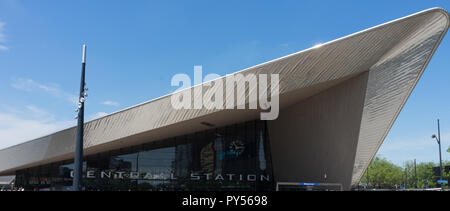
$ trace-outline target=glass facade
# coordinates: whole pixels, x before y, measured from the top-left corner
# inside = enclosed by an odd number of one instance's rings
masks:
[[[256,191],[273,190],[274,186],[269,144],[265,121],[251,121],[243,123],[182,136],[131,147],[106,152],[85,157],[83,165],[83,185],[86,190],[97,190],[110,191],[125,190],[141,191],[164,190],[185,190],[189,191],[198,190],[239,190]],[[16,185],[27,189],[54,190],[67,190],[72,186],[73,168],[73,160],[70,160],[23,170],[16,172]]]

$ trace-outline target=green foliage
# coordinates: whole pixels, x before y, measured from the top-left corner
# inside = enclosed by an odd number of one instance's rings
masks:
[[[430,188],[437,187],[436,179],[434,175],[433,174],[433,169],[432,171],[433,166],[437,166],[433,163],[431,162],[424,162],[426,163],[421,163],[417,164],[417,184],[418,188]]]
[[[414,162],[410,161],[406,162],[403,168],[396,165],[389,161],[384,158],[381,158],[377,156],[372,161],[368,169],[369,177],[367,177],[367,170],[359,183],[363,184],[367,184],[367,179],[369,180],[369,188],[386,189],[393,189],[405,186],[405,182],[407,188],[433,188],[440,187],[435,181],[439,178],[435,176],[434,177],[432,168],[440,165],[432,162],[416,163],[416,169],[417,175],[415,179],[415,175]],[[443,179],[450,179],[450,172],[443,172]],[[448,162],[443,162],[443,166],[450,165],[450,162],[446,161]],[[417,182],[417,186],[415,185]]]
[[[386,160],[385,158],[376,157],[371,163],[368,169],[369,171],[369,186],[373,188],[377,188],[388,189],[394,188],[402,183],[402,179],[403,173],[402,169],[394,164]],[[361,181],[362,182],[367,184],[367,175],[365,174]]]

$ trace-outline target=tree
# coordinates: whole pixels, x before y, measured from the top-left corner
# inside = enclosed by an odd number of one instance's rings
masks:
[[[392,189],[401,186],[406,185],[403,183],[407,182],[406,187],[409,188],[414,188],[415,179],[414,174],[414,165],[413,161],[409,161],[405,162],[404,167],[402,168],[383,158],[376,156],[372,161],[368,168],[369,174],[369,184],[367,179],[367,170],[361,179],[360,183],[368,184],[373,188],[384,189]],[[441,187],[436,183],[439,178],[436,174],[435,176],[432,168],[440,165],[432,162],[423,162],[421,163],[417,163],[416,167],[417,175],[416,177],[417,181],[417,188],[434,188]],[[443,180],[450,180],[450,172],[443,171]],[[442,166],[446,166],[450,165],[450,161],[444,161]],[[407,179],[405,182],[405,178]]]
[[[434,176],[432,168],[436,165],[432,162],[425,162],[417,164],[417,172],[418,188],[426,188],[426,187],[430,188],[437,187],[436,180],[435,176]]]
[[[402,182],[403,185],[406,185],[406,188],[415,188],[414,184],[415,184],[416,181],[414,180],[417,180],[417,187],[421,187],[419,185],[419,176],[418,178],[419,173],[418,170],[417,165],[416,163],[417,173],[416,179],[415,176],[414,161],[406,161],[405,164],[405,166],[403,170],[404,174],[403,175]],[[404,180],[405,176],[407,176],[406,181],[405,178]],[[405,182],[407,183],[405,184],[403,184]]]
[[[390,189],[394,188],[398,186],[402,183],[402,180],[404,173],[402,169],[384,158],[381,158],[377,156],[372,161],[368,168],[369,172],[369,182],[370,186],[375,188],[382,189]],[[367,170],[360,182],[367,183]]]
[[[383,189],[392,189],[400,186],[406,185],[403,183],[407,182],[406,187],[409,188],[414,188],[414,184],[415,180],[414,175],[414,165],[413,161],[407,161],[404,165],[404,169],[388,161],[384,158],[376,156],[368,167],[369,175],[369,181],[370,187],[374,188]],[[438,163],[428,162],[424,162],[416,164],[417,177],[417,188],[437,188],[441,186],[437,182],[440,176],[434,175],[433,167],[437,167],[440,165]],[[443,171],[443,180],[450,180],[450,172]],[[360,182],[367,184],[367,170]],[[443,161],[443,166],[450,166],[450,161]],[[405,182],[405,178],[407,179]]]

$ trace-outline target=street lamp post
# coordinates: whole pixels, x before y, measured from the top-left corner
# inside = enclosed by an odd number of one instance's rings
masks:
[[[85,88],[86,83],[85,82],[85,76],[86,54],[86,44],[83,45],[82,62],[81,80],[80,87],[80,93],[77,111],[79,116],[75,117],[78,119],[77,132],[75,151],[74,162],[73,190],[78,191],[82,190],[82,186],[83,156],[83,144],[84,122],[84,103],[87,96],[86,92],[88,88]]]
[[[416,159],[414,159],[414,188],[417,189],[418,188],[417,185],[417,172],[416,163]]]
[[[367,182],[366,187],[367,185],[367,189],[370,189],[369,182],[369,166],[366,171]],[[369,165],[370,167],[370,164]]]
[[[437,138],[435,134],[432,135],[432,138],[436,139],[437,142],[439,146],[439,157],[440,167],[439,171],[440,175],[440,180],[443,180],[442,173],[442,164],[441,147],[441,143],[440,130],[440,126],[439,119],[437,120],[438,126],[438,134]],[[443,191],[443,186],[441,183],[441,188]]]
[[[403,189],[407,190],[408,186],[407,188],[408,184],[408,169],[406,165],[405,168],[405,188]]]

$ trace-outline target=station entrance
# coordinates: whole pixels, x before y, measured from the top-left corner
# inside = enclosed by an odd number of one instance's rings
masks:
[[[276,191],[343,191],[343,189],[342,184],[338,183],[315,183],[295,182],[277,182],[276,187]]]

